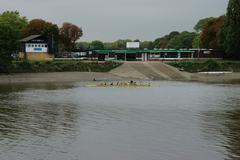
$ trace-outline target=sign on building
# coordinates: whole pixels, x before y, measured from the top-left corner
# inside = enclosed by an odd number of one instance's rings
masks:
[[[126,47],[129,48],[140,48],[140,43],[138,42],[127,42]]]
[[[48,52],[48,48],[46,43],[28,43],[24,44],[26,45],[26,52],[35,53],[44,53],[42,52],[47,53]]]

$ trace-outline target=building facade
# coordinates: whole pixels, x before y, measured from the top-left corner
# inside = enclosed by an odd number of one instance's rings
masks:
[[[109,60],[113,60],[134,61],[150,61],[169,60],[182,60],[187,59],[208,58],[215,58],[219,59],[223,58],[223,54],[220,52],[216,52],[212,50],[202,49],[183,49],[179,50],[171,49],[163,49],[159,50],[96,50],[92,52],[98,53],[96,55],[98,56],[98,60],[102,61]]]
[[[54,43],[53,39],[50,39],[40,35],[33,35],[20,40],[21,44],[21,48],[19,53],[19,57],[20,59],[37,60],[50,60],[54,58]]]

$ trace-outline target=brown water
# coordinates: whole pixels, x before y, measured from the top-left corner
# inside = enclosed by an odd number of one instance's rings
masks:
[[[226,160],[236,160],[240,159],[240,86],[236,85],[216,85],[193,83],[169,82],[154,82],[154,87],[148,88],[96,88],[82,87],[78,84],[74,85],[51,85],[51,84],[36,86],[32,85],[18,86],[1,86],[0,95],[0,160]]]

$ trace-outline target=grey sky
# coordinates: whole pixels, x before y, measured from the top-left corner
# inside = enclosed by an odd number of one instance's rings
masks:
[[[7,10],[17,10],[29,19],[40,18],[47,20],[60,25],[64,22],[71,22],[82,27],[84,34],[81,41],[99,40],[106,41],[110,41],[122,38],[123,39],[129,38],[130,39],[151,40],[164,35],[174,30],[180,31],[187,30],[191,31],[193,27],[199,19],[211,16],[219,16],[225,13],[228,1],[229,0],[0,0],[0,12]]]

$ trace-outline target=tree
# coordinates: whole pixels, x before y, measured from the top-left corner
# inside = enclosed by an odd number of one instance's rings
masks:
[[[4,23],[0,23],[0,72],[7,72],[12,60],[12,58],[11,54],[16,51],[19,45],[19,30],[15,29],[17,28],[9,24]]]
[[[20,16],[19,12],[15,11],[7,11],[1,14],[0,15],[0,72],[7,72],[7,70],[10,65],[12,60],[12,56],[11,56],[19,47],[20,31],[27,23],[27,19],[24,17]]]
[[[113,49],[126,49],[126,44],[127,42],[131,42],[131,40],[129,39],[124,40],[120,39],[114,42],[113,43]]]
[[[232,58],[236,58],[240,59],[240,1],[238,0],[229,0],[229,2],[227,10],[226,18],[223,31],[222,34],[223,34],[221,40],[222,38],[223,45],[228,56]]]
[[[185,31],[181,33],[170,40],[168,46],[170,48],[178,49],[185,48],[192,48],[192,43],[194,39],[197,35],[195,32],[189,32]]]
[[[103,50],[104,48],[104,46],[103,42],[96,40],[94,41],[92,41],[90,45],[90,49],[95,50]]]
[[[194,30],[198,31],[196,32],[201,32],[208,23],[209,22],[215,19],[214,17],[209,17],[207,18],[206,18],[199,20],[197,24],[194,26]]]
[[[133,42],[141,42],[139,39],[135,39]]]
[[[200,39],[202,47],[210,49],[214,49],[221,50],[222,48],[221,44],[220,43],[220,36],[221,30],[224,25],[225,16],[221,16],[217,18],[215,18],[213,19],[206,24],[202,31]]]
[[[160,38],[157,38],[153,43],[153,48],[168,48],[168,47],[170,40],[174,38],[174,37],[179,35],[180,33],[176,31],[175,31],[171,32],[171,33]]]
[[[22,29],[22,38],[27,37],[33,35],[42,35],[46,37],[52,38],[53,35],[56,41],[59,37],[59,30],[57,25],[50,22],[44,21],[46,20],[38,19],[32,19],[27,26]]]
[[[13,27],[20,32],[20,30],[26,26],[28,22],[27,21],[26,17],[22,16],[21,17],[18,11],[5,11],[7,12],[2,12],[4,13],[0,14],[0,22],[3,23],[7,23]]]
[[[200,40],[201,34],[197,34],[193,40],[192,44],[192,48],[201,48],[201,41]]]
[[[153,43],[152,41],[144,41],[140,43],[140,48],[143,49],[152,49]]]
[[[104,45],[104,49],[108,50],[112,50],[114,48],[114,44],[111,42],[105,42]]]
[[[77,43],[76,44],[76,48],[81,50],[84,51],[91,49],[90,48],[90,43],[88,42],[79,42]]]
[[[60,29],[60,36],[61,42],[64,46],[65,50],[68,50],[69,51],[73,49],[76,41],[83,35],[83,32],[81,28],[71,23],[69,23],[65,22]]]

